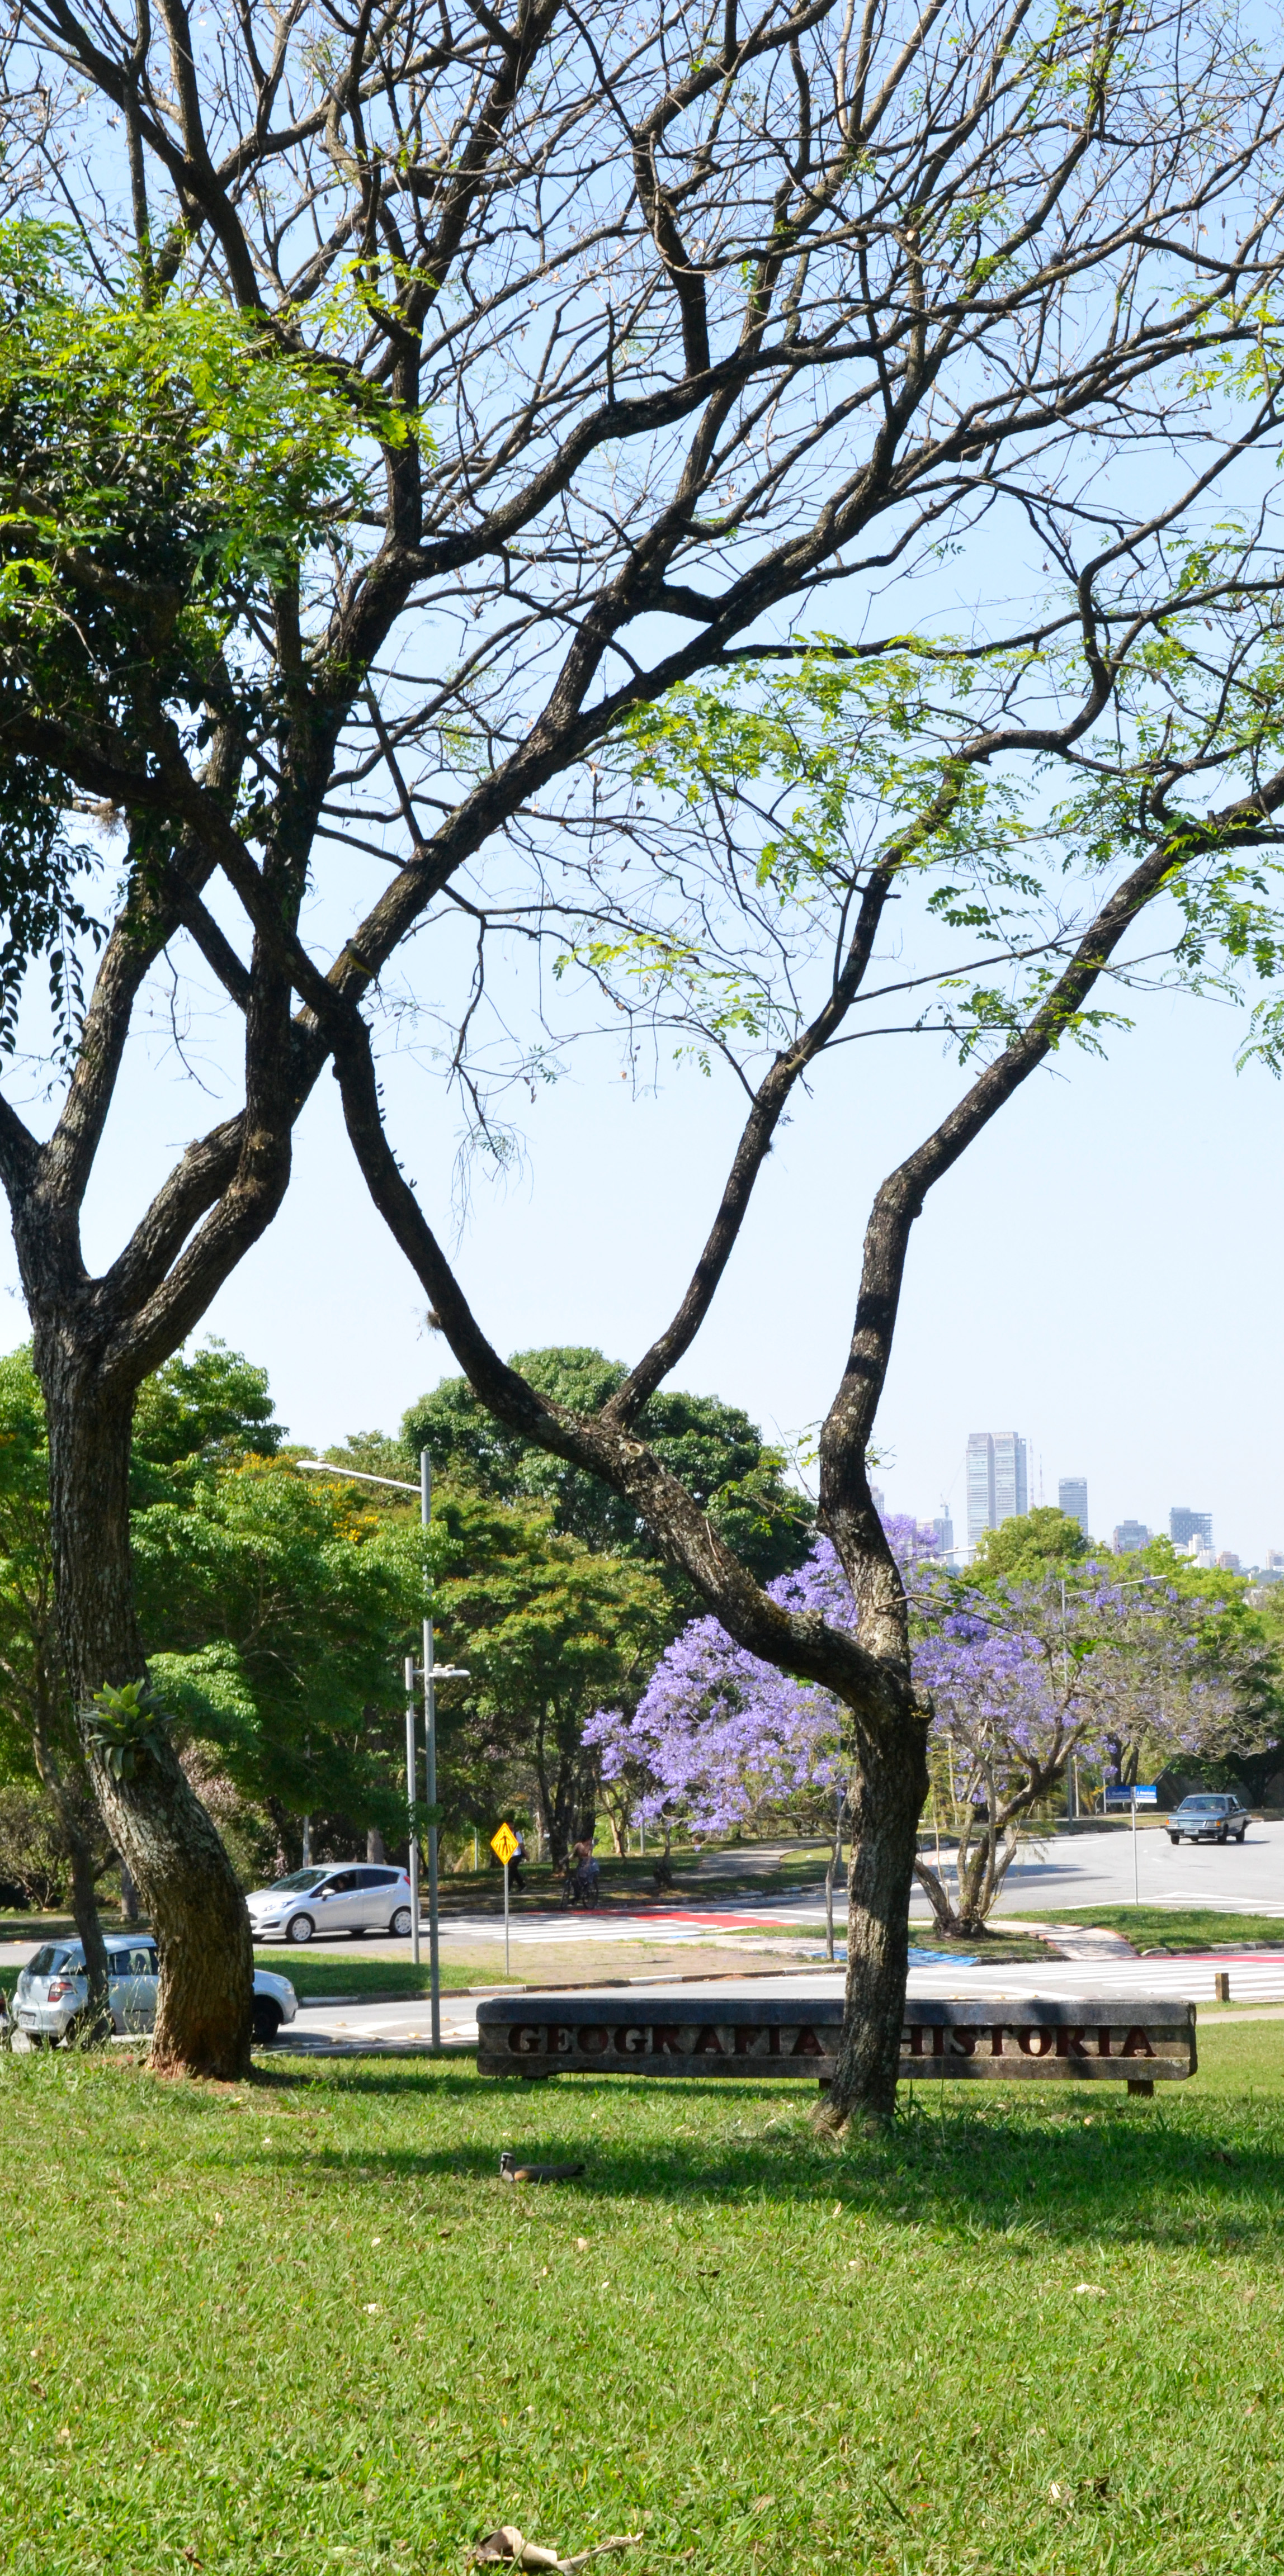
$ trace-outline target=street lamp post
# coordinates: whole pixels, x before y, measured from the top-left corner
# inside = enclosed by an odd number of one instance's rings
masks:
[[[415,1686],[416,1670],[414,1658],[411,1654],[404,1661],[407,1792],[409,1828],[408,1835],[408,1864],[411,1892],[412,1961],[418,1967],[420,1958],[419,1846],[414,1824],[417,1784]]]
[[[417,1799],[417,1757],[415,1739],[415,1683],[423,1678],[427,1808],[432,1818],[437,1799],[435,1686],[438,1681],[470,1678],[467,1668],[435,1666],[433,1622],[425,1617],[422,1627],[422,1667],[417,1671],[413,1657],[405,1658],[407,1785],[410,1814],[409,1857],[412,1903],[412,1958],[417,1965],[420,1958],[419,1852],[413,1812]],[[429,1940],[432,2045],[441,2045],[438,1877],[438,1829],[434,1818],[428,1824]],[[420,1451],[420,1485],[320,1461],[296,1461],[298,1467],[344,1479],[366,1481],[420,1496],[422,1529],[426,1532],[430,1524],[431,1464],[427,1448]]]
[[[454,1668],[436,1668],[432,1618],[423,1619],[422,1636],[427,1802],[430,1814],[428,1833],[430,1980],[431,1998],[431,2037],[433,2046],[441,2045],[438,1880],[438,1830],[435,1818],[437,1799],[435,1682],[439,1670],[448,1678],[467,1678],[467,1672]],[[428,1449],[423,1448],[420,1459],[421,1525],[426,1532],[429,1526],[431,1502],[431,1464]]]

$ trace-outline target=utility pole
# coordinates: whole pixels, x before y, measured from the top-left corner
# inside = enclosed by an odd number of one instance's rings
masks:
[[[433,1620],[423,1619],[421,1677],[423,1681],[427,1801],[431,1819],[427,1827],[429,1891],[430,2029],[433,2047],[441,2044],[438,1876],[438,1828],[433,1815],[437,1802],[436,1726],[435,1687],[437,1679],[468,1679],[468,1668],[435,1666]],[[426,1535],[429,1528],[431,1507],[431,1460],[426,1447],[420,1455],[421,1525]]]
[[[416,1717],[415,1698],[416,1670],[413,1655],[405,1658],[404,1669],[409,1858],[408,1862],[411,1892],[412,1961],[418,1966],[420,1960],[419,1845],[414,1815],[417,1787]]]
[[[405,1658],[407,1781],[412,1924],[412,1958],[417,1965],[420,1959],[419,1852],[413,1811],[417,1803],[417,1766],[415,1688],[418,1676],[413,1657]],[[432,1621],[425,1618],[422,1629],[427,1804],[430,1811],[436,1807],[436,1742],[435,1681],[470,1678],[468,1668],[435,1667]],[[419,1488],[401,1479],[386,1477],[317,1460],[297,1460],[296,1468],[327,1474],[337,1481],[364,1481],[406,1492],[419,1491],[422,1529],[429,1530],[431,1498],[431,1463],[427,1448],[421,1450]],[[440,2045],[440,2010],[437,1825],[433,1822],[428,1825],[431,2033],[433,2045]]]
[[[1060,1579],[1063,1682],[1063,1714],[1068,1713],[1069,1699],[1069,1676],[1067,1630],[1066,1591],[1065,1579]],[[1072,1754],[1068,1772],[1068,1787],[1067,1808],[1070,1818],[1078,1819],[1078,1782],[1076,1757]]]
[[[434,2047],[441,2045],[438,1885],[438,1829],[434,1819],[428,1825],[430,1983],[431,1991],[431,2039]],[[427,1801],[431,1815],[437,1804],[436,1753],[436,1729],[433,1622],[426,1617],[422,1627]],[[431,1464],[426,1446],[420,1453],[421,1524],[426,1534],[430,1524],[431,1494]]]

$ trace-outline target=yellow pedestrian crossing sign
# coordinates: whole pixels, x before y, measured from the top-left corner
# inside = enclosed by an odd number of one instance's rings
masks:
[[[519,1849],[518,1839],[508,1822],[503,1822],[491,1839],[491,1847],[502,1865],[507,1866]]]

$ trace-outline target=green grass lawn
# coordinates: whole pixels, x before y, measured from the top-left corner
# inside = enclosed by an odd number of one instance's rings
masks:
[[[983,1932],[969,1937],[949,1938],[940,1934],[931,1924],[914,1921],[910,1927],[910,1942],[914,1948],[931,1950],[944,1959],[959,1957],[975,1959],[989,1966],[1011,1961],[1046,1960],[1049,1954],[1045,1943],[1031,1934],[1005,1933],[1000,1918],[993,1918]]]
[[[35,1944],[51,1938],[76,1937],[76,1927],[71,1914],[55,1912],[43,1914],[0,1914],[0,1943],[30,1941]],[[100,1908],[104,1932],[115,1933],[128,1930],[117,1908],[105,1905]]]
[[[163,2086],[122,2059],[0,2056],[3,2446],[0,2450],[0,2565],[8,2576],[321,2576],[460,2569],[468,2543],[503,2519],[569,2550],[614,2532],[646,2535],[618,2564],[632,2576],[885,2570],[888,2576],[1212,2576],[1284,2566],[1284,2025],[1209,2030],[1197,2079],[1143,2104],[1102,2088],[919,2088],[887,2144],[823,2145],[809,2131],[810,2094],[746,2083],[494,2085],[453,2064],[269,2063],[244,2087]],[[502,2145],[587,2163],[581,2181],[517,2191],[496,2178]]]
[[[390,1960],[365,1956],[358,1945],[334,1955],[316,1955],[277,1944],[255,1948],[255,1965],[289,1978],[301,2002],[317,1997],[345,1996],[367,2000],[417,1998],[430,1993],[430,1974],[424,1936],[424,1956],[418,1968],[410,1958]],[[506,1984],[501,1961],[498,1975],[484,1977],[475,1969],[442,1960],[440,1970],[441,1991],[466,1990],[480,1983]]]
[[[1022,1908],[1023,1918],[1033,1921],[1077,1923],[1118,1930],[1140,1950],[1159,1945],[1173,1950],[1200,1949],[1223,1943],[1258,1944],[1284,1949],[1284,1919],[1195,1908],[1153,1907],[1123,1905],[1042,1914]]]

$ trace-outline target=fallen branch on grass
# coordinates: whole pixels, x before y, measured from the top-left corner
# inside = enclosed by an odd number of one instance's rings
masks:
[[[597,2556],[640,2544],[643,2534],[613,2536],[563,2560],[555,2549],[527,2540],[516,2526],[501,2526],[486,2537],[471,2554],[469,2565],[505,2562],[530,2568],[556,2571],[556,2576],[570,2576]]]

